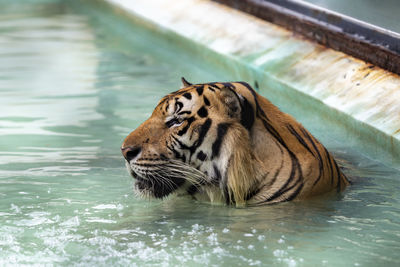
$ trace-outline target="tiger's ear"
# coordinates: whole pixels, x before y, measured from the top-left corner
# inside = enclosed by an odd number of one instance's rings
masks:
[[[228,115],[233,118],[237,118],[244,127],[249,130],[251,129],[254,123],[255,119],[255,110],[247,99],[233,89],[228,87],[223,87],[221,90],[221,96],[223,101],[228,109]]]
[[[223,102],[226,106],[228,111],[228,115],[233,118],[237,118],[240,119],[241,109],[241,100],[242,96],[237,93],[232,89],[228,87],[224,86],[221,90],[221,91],[220,95]]]
[[[187,81],[184,77],[181,77],[182,84],[181,89],[192,85],[192,84]]]

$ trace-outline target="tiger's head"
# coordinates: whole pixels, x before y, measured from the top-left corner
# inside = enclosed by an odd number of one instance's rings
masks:
[[[183,193],[191,195],[198,199],[206,199],[213,202],[244,203],[257,184],[256,180],[257,174],[256,158],[253,153],[249,131],[255,121],[255,103],[237,92],[232,83],[212,83],[192,85],[182,78],[183,87],[179,90],[168,95],[161,99],[149,119],[143,123],[126,137],[121,148],[129,172],[135,179],[135,190],[142,196],[148,196],[158,198],[163,198],[173,193]]]

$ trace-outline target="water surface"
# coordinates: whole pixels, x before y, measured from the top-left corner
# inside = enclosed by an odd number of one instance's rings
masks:
[[[362,156],[345,146],[346,140],[336,141],[325,128],[314,131],[337,156],[354,184],[341,195],[325,197],[304,202],[243,209],[199,203],[189,199],[172,198],[162,202],[137,199],[132,192],[133,181],[126,172],[119,148],[124,137],[150,115],[158,100],[167,93],[178,88],[180,75],[188,76],[188,80],[203,81],[223,80],[227,77],[197,62],[190,62],[190,56],[178,54],[180,50],[162,46],[155,38],[132,26],[130,36],[121,35],[97,17],[86,15],[62,3],[51,1],[11,2],[0,9],[0,252],[0,265],[34,264],[98,266],[140,266],[147,265],[184,266],[261,266],[272,265],[295,266],[395,266],[400,264],[400,197],[399,172]]]

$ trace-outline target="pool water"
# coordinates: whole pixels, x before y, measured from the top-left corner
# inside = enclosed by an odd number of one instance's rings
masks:
[[[336,141],[325,128],[313,127],[315,133],[338,158],[354,185],[340,195],[326,196],[308,201],[242,209],[223,206],[214,206],[184,198],[171,198],[165,201],[137,199],[132,192],[133,182],[126,171],[119,148],[124,137],[149,116],[157,102],[162,96],[179,87],[179,78],[183,75],[194,81],[212,81],[229,79],[229,74],[218,73],[202,63],[190,62],[190,56],[178,54],[180,49],[171,47],[134,25],[130,25],[130,36],[121,34],[98,16],[88,15],[61,2],[48,0],[42,1],[7,2],[0,10],[0,255],[0,265],[10,265],[137,266],[151,265],[174,266],[262,266],[271,265],[296,266],[398,266],[400,262],[400,172],[357,154],[355,149],[345,147],[346,140]]]

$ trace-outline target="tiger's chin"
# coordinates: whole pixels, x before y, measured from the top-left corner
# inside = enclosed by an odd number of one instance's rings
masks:
[[[184,179],[176,177],[169,177],[155,178],[150,176],[146,177],[140,176],[133,171],[129,171],[134,179],[135,179],[134,190],[137,195],[142,198],[150,198],[163,199],[172,194],[176,192],[181,191],[180,188],[184,187],[185,181]]]
[[[200,186],[206,184],[206,175],[200,171],[182,162],[173,159],[169,159],[158,164],[127,162],[126,160],[126,166],[128,171],[135,181],[134,186],[134,191],[137,196],[141,198],[152,199],[150,198],[163,199],[172,195],[182,196],[187,195],[192,195],[199,192]]]

